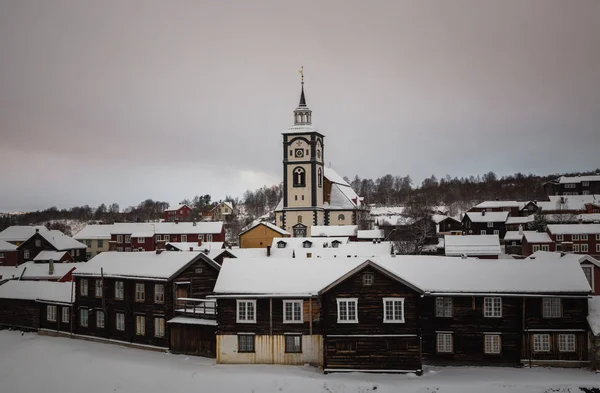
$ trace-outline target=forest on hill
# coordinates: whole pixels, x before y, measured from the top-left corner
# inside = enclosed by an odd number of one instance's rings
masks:
[[[389,174],[376,179],[355,177],[353,179],[345,178],[360,196],[364,197],[367,204],[381,206],[399,206],[408,204],[415,200],[430,206],[444,205],[448,207],[450,215],[455,215],[484,200],[547,200],[543,186],[545,182],[563,176],[592,175],[600,172],[600,168],[589,172],[538,175],[517,173],[510,175],[499,177],[493,172],[475,176],[463,177],[453,177],[449,175],[439,178],[433,175],[423,180],[420,185],[415,185],[410,176],[397,176]],[[162,218],[163,211],[169,207],[169,203],[147,199],[137,205],[121,209],[117,203],[103,204],[97,207],[78,206],[67,209],[59,209],[55,207],[19,214],[0,214],[0,231],[11,225],[45,224],[69,233],[63,221],[74,220],[82,222],[100,222],[104,223],[153,221]],[[273,185],[245,191],[241,199],[228,196],[223,200],[232,202],[238,209],[235,226],[242,227],[257,218],[270,214],[278,204],[282,196],[282,185]],[[210,210],[215,203],[208,194],[183,199],[180,201],[192,207],[197,218],[200,219],[203,211]]]

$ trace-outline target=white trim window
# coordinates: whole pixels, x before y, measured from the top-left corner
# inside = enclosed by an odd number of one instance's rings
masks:
[[[536,244],[532,245],[532,250],[535,254],[535,252],[540,251],[540,245]]]
[[[104,328],[105,326],[105,316],[103,311],[101,310],[96,310],[96,327],[99,328]]]
[[[499,235],[499,230],[494,230],[493,233],[495,235]]]
[[[143,237],[138,237],[137,239],[137,243],[145,243],[145,238]]]
[[[141,315],[136,315],[136,335],[141,336],[145,336],[145,316]]]
[[[580,252],[585,253],[589,252],[588,251],[588,244],[581,244],[580,247]]]
[[[492,228],[494,227],[494,223],[492,222],[488,222],[487,224],[487,228]]]
[[[582,181],[582,186],[585,187],[589,187],[589,183],[588,181],[584,181],[583,183]]]
[[[487,233],[487,231],[485,230],[480,230],[480,235],[486,235]]]
[[[583,241],[588,241],[588,234],[581,234],[580,240],[581,239]]]
[[[358,323],[358,298],[337,298],[337,323]]]
[[[574,253],[578,253],[579,251],[579,244],[573,244],[573,251]]]
[[[80,326],[85,327],[89,326],[88,325],[88,310],[87,308],[84,308],[80,309]]]
[[[187,242],[187,235],[183,234],[182,236],[181,234],[181,242]]]
[[[437,333],[436,340],[436,345],[437,353],[452,353],[453,351],[453,337],[452,333]]]
[[[25,260],[29,259],[30,255],[30,253],[29,249],[24,249],[24,259],[27,259]]]
[[[501,339],[500,335],[496,334],[485,334],[484,337],[484,353],[487,354],[500,354],[501,352]]]
[[[155,284],[154,289],[154,301],[156,304],[160,304],[164,303],[164,299],[165,295],[164,294],[164,285],[162,284]]]
[[[115,300],[124,300],[124,285],[123,281],[116,281],[115,284]]]
[[[206,242],[212,242],[212,239],[213,235],[211,234],[206,234]]]
[[[556,241],[559,242],[565,241],[564,240],[564,236],[561,234],[557,234],[556,237]]]
[[[86,279],[81,279],[80,282],[80,295],[83,296],[88,296],[88,280]]]
[[[558,337],[559,348],[559,352],[575,352],[576,348],[576,339],[575,334],[559,334]]]
[[[576,183],[566,183],[564,186],[564,188],[576,188]]]
[[[573,234],[572,236],[572,240],[575,241],[579,241],[579,234]]]
[[[543,298],[543,303],[542,307],[543,311],[543,318],[560,318],[562,315],[562,307],[560,298]]]
[[[131,252],[131,247],[125,247],[125,252]]]
[[[533,348],[534,352],[550,352],[550,335],[548,334],[534,334],[533,337]]]
[[[136,296],[135,298],[136,302],[145,302],[145,284],[143,283],[136,283]]]
[[[436,317],[453,317],[453,299],[450,297],[436,297]]]
[[[541,251],[546,251],[546,252],[550,251],[549,246],[548,244],[545,244],[541,245]]]
[[[254,353],[255,351],[255,336],[250,334],[239,334],[237,335],[238,341],[238,353]]]
[[[596,252],[599,253],[600,253],[600,244],[596,244]]]
[[[594,290],[594,276],[593,278],[594,273],[593,266],[589,265],[584,265],[586,266],[581,266],[585,276],[588,281],[589,284],[592,289],[593,292]]]
[[[595,240],[598,241],[600,241],[600,234],[596,234],[595,236]]]
[[[303,323],[303,300],[283,300],[283,323]]]
[[[169,242],[170,240],[170,236],[168,235],[163,235],[163,239],[165,242]]]
[[[239,323],[256,323],[256,300],[240,300],[236,300],[237,305],[236,322]]]
[[[362,274],[362,278],[363,286],[372,286],[373,284],[374,278],[374,274],[370,272],[369,272]],[[337,241],[336,244],[338,244]]]
[[[383,298],[383,323],[405,323],[404,314],[404,298],[396,298],[393,297],[389,298]]]
[[[154,336],[157,337],[161,337],[159,338],[165,337],[165,319],[162,317],[155,317],[154,320]]]
[[[116,322],[116,329],[119,331],[124,331],[125,329],[125,322],[124,313],[120,312],[118,312],[117,311],[115,320]]]
[[[155,237],[155,241],[161,241],[161,235],[156,235]]]
[[[497,318],[502,317],[502,297],[484,297],[484,317],[493,317]]]
[[[103,286],[102,279],[96,279],[95,282],[95,297],[100,298],[102,298],[103,294]]]
[[[54,305],[47,305],[47,321],[54,322],[56,322],[57,318],[57,307]]]
[[[121,235],[117,235],[117,243],[123,243],[123,236]]]
[[[131,243],[131,235],[125,235],[125,243]]]
[[[70,308],[68,307],[62,307],[62,317],[61,319],[62,323],[69,323],[70,321]]]

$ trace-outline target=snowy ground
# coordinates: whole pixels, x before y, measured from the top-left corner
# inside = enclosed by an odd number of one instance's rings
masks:
[[[273,392],[316,393],[389,393],[394,392],[439,393],[497,393],[516,392],[581,393],[580,387],[600,387],[600,375],[582,370],[550,369],[480,368],[427,368],[423,376],[405,375],[363,374],[357,373],[324,375],[310,367],[216,365],[209,359],[152,352],[72,339],[41,336],[31,333],[0,331],[0,392],[15,393],[27,392],[64,393],[71,392],[102,393],[106,392],[151,393],[242,392],[269,393]]]

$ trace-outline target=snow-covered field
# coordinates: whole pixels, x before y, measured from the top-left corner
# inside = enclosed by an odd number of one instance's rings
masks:
[[[12,393],[123,392],[165,393],[176,392],[198,393],[235,392],[276,393],[284,392],[307,393],[378,393],[405,392],[428,393],[504,393],[508,392],[531,393],[535,392],[580,393],[579,387],[600,387],[600,375],[585,370],[490,368],[426,368],[424,376],[405,375],[363,374],[357,373],[323,375],[312,367],[217,365],[210,359],[152,352],[66,338],[40,336],[30,333],[0,331],[0,392]]]

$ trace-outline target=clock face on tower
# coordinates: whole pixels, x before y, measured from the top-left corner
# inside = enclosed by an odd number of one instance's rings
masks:
[[[300,158],[304,157],[304,150],[302,149],[295,149],[295,157]]]

